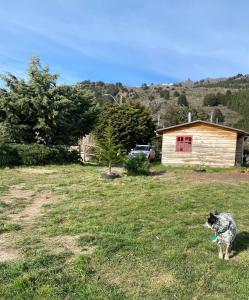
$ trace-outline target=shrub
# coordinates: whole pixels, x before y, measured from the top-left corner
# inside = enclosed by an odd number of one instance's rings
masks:
[[[180,95],[181,94],[177,91],[174,91],[173,96],[175,97],[179,97]],[[172,90],[173,90],[173,89],[172,88]]]
[[[188,103],[186,95],[183,94],[179,96],[177,102],[178,105],[187,106],[189,106],[189,103]]]
[[[144,90],[148,90],[149,88],[149,86],[145,83],[144,82],[141,86],[142,89]]]
[[[48,147],[44,145],[36,144],[0,144],[0,167],[14,166],[27,165],[25,166],[32,165],[59,164],[77,162],[79,159],[79,153],[76,151],[69,151],[67,147],[61,146]]]
[[[21,159],[18,154],[17,149],[11,145],[7,144],[0,144],[0,167],[9,166],[16,166],[21,165]]]
[[[149,97],[148,97],[150,101],[154,100],[155,98],[155,96],[153,95],[149,95]]]
[[[126,170],[128,175],[148,175],[150,170],[150,164],[148,160],[145,155],[141,153],[142,154],[140,154],[133,156],[128,156],[124,163],[124,167]]]
[[[170,98],[170,94],[168,90],[161,90],[160,93],[160,97],[166,99],[164,100],[168,100]]]
[[[225,118],[222,112],[219,108],[215,108],[213,112],[213,120],[214,122],[219,121],[216,123],[223,123],[225,119]]]
[[[220,103],[219,97],[216,96],[218,95],[212,94],[207,94],[204,98],[203,105],[206,106],[218,106]]]

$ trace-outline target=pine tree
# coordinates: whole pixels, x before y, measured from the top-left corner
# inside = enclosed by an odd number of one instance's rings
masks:
[[[0,122],[12,141],[20,143],[42,143],[47,145],[60,144],[72,144],[91,130],[96,118],[96,112],[94,108],[94,97],[92,93],[86,90],[80,90],[73,86],[65,85],[57,86],[58,74],[51,74],[48,67],[42,67],[39,58],[32,58],[28,72],[28,80],[20,79],[9,73],[1,77],[5,83],[6,87],[0,91]]]
[[[97,156],[100,162],[101,162],[108,166],[108,173],[112,175],[112,165],[121,161],[122,160],[122,156],[121,151],[122,145],[118,144],[114,136],[114,131],[113,127],[109,124],[104,130],[102,137],[97,139],[96,143],[97,145]]]

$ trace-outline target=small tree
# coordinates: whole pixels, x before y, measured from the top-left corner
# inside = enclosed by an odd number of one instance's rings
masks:
[[[215,108],[213,114],[213,120],[215,123],[217,119],[218,123],[223,123],[225,119],[225,118],[223,114],[219,108]]]
[[[189,103],[188,103],[186,95],[183,94],[179,96],[177,102],[178,105],[187,106],[189,106]]]
[[[212,94],[207,94],[204,98],[204,100],[203,105],[206,106],[218,106],[220,103],[219,97],[216,96],[218,95]]]
[[[105,129],[102,137],[97,139],[96,143],[98,148],[97,151],[97,156],[100,162],[102,162],[106,165],[108,166],[108,173],[112,175],[112,165],[121,161],[122,160],[121,149],[122,146],[116,142],[114,135],[114,131],[112,126],[109,124]]]

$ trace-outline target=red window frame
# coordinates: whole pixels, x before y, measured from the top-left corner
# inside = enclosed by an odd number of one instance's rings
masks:
[[[191,136],[176,136],[176,152],[187,152],[191,153],[192,151],[193,137]]]

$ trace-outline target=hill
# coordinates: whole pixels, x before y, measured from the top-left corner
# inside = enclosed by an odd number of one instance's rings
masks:
[[[114,96],[117,101],[128,102],[139,102],[151,109],[154,118],[157,123],[160,118],[160,126],[164,126],[165,121],[163,117],[169,103],[177,103],[178,97],[181,95],[185,95],[190,106],[203,111],[209,115],[216,108],[212,106],[205,106],[203,102],[205,97],[210,94],[225,96],[228,93],[236,94],[241,89],[249,88],[249,76],[246,75],[239,74],[231,78],[205,79],[195,82],[189,80],[176,84],[143,84],[138,87],[131,87],[125,86],[121,83],[112,84],[99,81],[99,82],[84,81],[77,84],[80,88],[86,88],[94,91],[97,101],[100,105],[107,102],[114,102],[110,95]],[[234,108],[235,105],[229,105],[224,101],[217,106],[225,117],[224,124],[230,126],[236,126],[243,116],[240,110]]]

